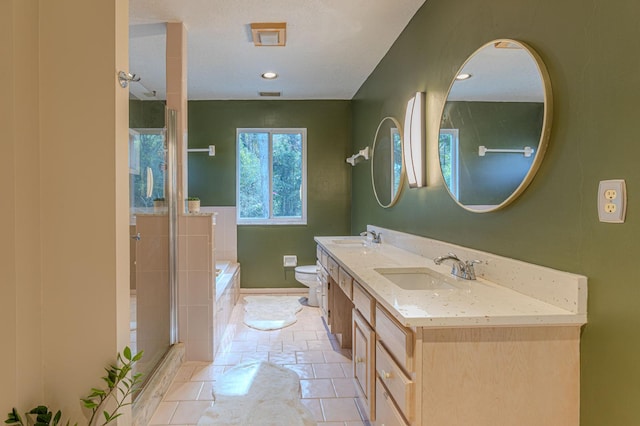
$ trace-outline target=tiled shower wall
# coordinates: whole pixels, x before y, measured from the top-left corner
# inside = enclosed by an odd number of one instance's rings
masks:
[[[214,235],[215,215],[205,213],[201,214],[181,216],[180,221],[178,241],[179,247],[178,269],[179,275],[179,338],[186,346],[185,359],[193,361],[213,361],[213,346],[215,291],[214,281],[215,257]]]

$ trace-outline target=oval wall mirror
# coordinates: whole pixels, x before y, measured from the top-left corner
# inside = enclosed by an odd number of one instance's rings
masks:
[[[397,201],[399,197],[404,177],[404,172],[402,160],[402,133],[399,122],[394,117],[384,117],[378,125],[372,148],[371,175],[373,188],[376,199],[380,206],[387,208],[393,206]]]
[[[543,158],[550,132],[552,112],[552,97],[550,81],[545,66],[536,52],[524,43],[507,39],[501,39],[487,43],[470,56],[457,73],[450,87],[441,116],[439,138],[439,161],[444,182],[453,199],[465,209],[475,212],[488,212],[497,210],[509,204],[522,193],[532,180]]]

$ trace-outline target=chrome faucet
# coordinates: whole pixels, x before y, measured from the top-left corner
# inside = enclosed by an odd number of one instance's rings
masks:
[[[451,274],[460,278],[471,280],[475,280],[476,276],[474,266],[475,263],[481,263],[477,260],[463,261],[458,258],[458,256],[453,253],[449,253],[446,255],[437,257],[433,259],[433,260],[436,265],[440,265],[443,261],[448,260],[452,260],[453,262]]]
[[[365,236],[365,237],[370,234],[372,238],[372,242],[376,244],[380,244],[381,242],[381,235],[383,234],[374,230],[369,230],[371,231],[364,231],[360,233],[361,236]]]

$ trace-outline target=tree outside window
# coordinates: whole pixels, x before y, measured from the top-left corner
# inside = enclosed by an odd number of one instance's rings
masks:
[[[237,129],[238,155],[238,185],[237,190],[238,224],[297,224],[306,223],[306,129]]]

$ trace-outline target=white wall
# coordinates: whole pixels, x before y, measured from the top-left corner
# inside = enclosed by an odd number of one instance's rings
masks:
[[[16,404],[21,411],[41,402],[61,410],[76,422],[82,419],[79,398],[86,395],[92,386],[99,386],[103,369],[128,342],[128,174],[127,163],[128,93],[117,85],[116,71],[128,68],[128,0],[89,2],[82,0],[39,1],[35,0],[9,0],[0,5],[0,91],[0,116],[3,134],[0,150],[0,181],[3,189],[0,211],[1,240],[0,333],[4,348],[0,353],[0,412],[5,413]]]

